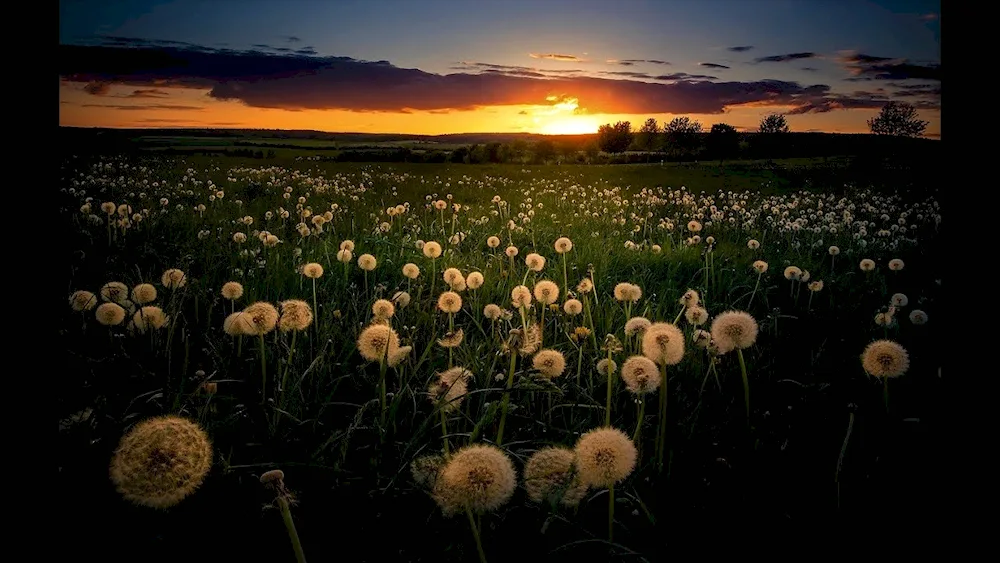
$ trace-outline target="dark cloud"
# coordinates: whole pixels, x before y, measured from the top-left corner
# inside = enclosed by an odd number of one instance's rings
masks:
[[[902,58],[896,59],[886,57],[874,56],[861,53],[847,53],[841,54],[839,60],[852,76],[846,80],[861,81],[866,79],[887,80],[905,80],[910,79],[940,81],[940,64],[916,64]]]
[[[137,89],[125,97],[132,98],[164,98],[169,97],[169,93],[165,91],[157,89]]]
[[[105,108],[110,109],[131,111],[150,110],[182,110],[199,111],[204,109],[204,107],[198,106],[177,105],[167,104],[154,104],[132,105],[97,104],[82,104],[82,107],[91,108]]]
[[[684,72],[675,73],[664,75],[654,76],[653,79],[658,80],[670,81],[683,80],[717,80],[718,78],[714,76],[693,74],[689,74]]]
[[[703,63],[699,63],[699,66],[716,69],[730,69],[730,67],[725,65],[713,63],[709,63],[701,62]]]
[[[285,41],[292,43],[297,43],[302,41],[299,37],[293,36],[286,36],[284,37]]]
[[[888,86],[898,89],[893,96],[900,97],[927,97],[931,98],[940,97],[941,93],[941,89],[939,85],[917,84],[909,84],[911,85],[890,83]]]
[[[148,123],[152,124],[167,123],[189,123],[189,120],[181,119],[157,118],[145,118],[136,121],[136,123]]]
[[[615,64],[623,66],[633,66],[639,64],[670,65],[671,63],[666,61],[653,59],[626,59],[622,60],[614,59],[610,59],[606,61],[609,64]]]
[[[294,51],[296,54],[305,55],[318,55],[317,51],[313,47],[309,46],[304,48],[298,49]]]
[[[83,87],[84,91],[92,95],[107,95],[110,91],[110,84],[105,82],[92,82],[87,84]]]
[[[733,52],[745,52],[750,50],[753,49],[753,46],[737,46],[733,47],[730,47],[726,50]]]
[[[59,45],[58,61],[60,77],[70,82],[125,85],[140,89],[179,87],[204,89],[212,99],[238,101],[250,107],[292,110],[325,109],[377,112],[468,110],[485,106],[546,104],[549,96],[578,98],[580,107],[591,113],[722,113],[726,107],[746,104],[793,107],[796,113],[820,112],[843,107],[872,107],[878,100],[831,94],[829,86],[773,80],[709,82],[717,77],[682,73],[643,77],[650,81],[629,80],[638,76],[618,78],[568,75],[541,77],[523,75],[536,69],[481,63],[462,63],[476,71],[439,74],[397,67],[385,61],[366,61],[345,57],[325,57],[205,48]],[[204,109],[196,106],[154,105],[133,106],[99,105],[105,108],[138,109]]]
[[[781,55],[777,55],[758,58],[754,61],[758,63],[765,62],[786,62],[805,59],[815,58],[818,54],[811,52],[799,52],[797,53],[793,53]]]
[[[654,78],[647,73],[642,72],[630,71],[602,71],[599,73],[603,75],[616,76],[622,76],[634,78]]]
[[[813,67],[802,67],[801,70],[804,71],[810,72],[814,72],[818,71],[818,69]]]
[[[558,54],[543,54],[529,53],[530,58],[541,59],[558,61],[563,62],[583,62],[584,60],[574,55]]]

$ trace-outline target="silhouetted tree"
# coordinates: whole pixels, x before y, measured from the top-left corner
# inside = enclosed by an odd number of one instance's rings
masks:
[[[487,161],[491,163],[498,163],[502,162],[501,155],[501,143],[496,142],[492,142],[485,145],[485,149]]]
[[[596,141],[585,144],[584,151],[588,163],[593,163],[599,153],[600,148]]]
[[[452,151],[450,161],[454,163],[465,163],[467,158],[469,155],[469,149],[466,147],[459,147]]]
[[[635,139],[637,147],[641,150],[650,151],[658,150],[660,130],[659,124],[655,118],[648,118],[637,133]]]
[[[890,101],[884,105],[877,116],[868,120],[868,125],[872,134],[905,137],[921,137],[929,123],[918,119],[916,108],[911,104],[904,102]]]
[[[626,151],[632,143],[633,137],[631,130],[631,124],[627,121],[620,121],[613,125],[607,124],[599,126],[597,143],[601,151],[611,153],[622,153]]]
[[[536,162],[543,164],[546,162],[555,158],[557,154],[555,144],[550,139],[543,139],[536,142],[533,148],[534,158]]]
[[[738,131],[732,126],[724,123],[712,124],[707,143],[709,151],[713,157],[718,158],[721,164],[724,159],[733,157],[738,153],[740,141]]]
[[[769,114],[760,122],[759,129],[759,133],[767,134],[788,133],[789,129],[785,117],[779,114]]]
[[[699,140],[699,136],[702,130],[701,124],[697,121],[693,121],[688,117],[677,117],[664,126],[664,131],[668,145],[668,150],[676,156],[683,156],[696,153],[698,148]]]

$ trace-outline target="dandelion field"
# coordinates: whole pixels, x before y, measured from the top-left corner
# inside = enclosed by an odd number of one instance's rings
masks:
[[[69,510],[101,514],[73,524],[84,550],[116,560],[147,552],[153,559],[367,561],[653,560],[742,538],[855,520],[858,529],[918,509],[912,492],[926,478],[921,442],[936,426],[942,352],[934,345],[940,277],[939,205],[932,196],[851,187],[835,192],[728,190],[618,182],[570,166],[472,170],[295,164],[268,167],[230,164],[227,160],[107,157],[64,161],[59,196],[66,289],[56,351],[63,366],[57,379],[59,490]]]

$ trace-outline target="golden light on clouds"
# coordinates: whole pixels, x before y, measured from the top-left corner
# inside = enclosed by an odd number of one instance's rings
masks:
[[[541,104],[489,106],[467,111],[364,112],[340,110],[310,110],[294,111],[249,107],[239,101],[221,101],[208,96],[208,90],[159,86],[155,89],[116,85],[101,90],[103,95],[88,94],[84,84],[63,82],[60,88],[60,124],[67,126],[127,128],[249,128],[315,130],[334,132],[436,134],[524,132],[556,135],[595,133],[602,124],[628,120],[636,131],[648,117],[653,117],[662,125],[677,116],[672,114],[591,114],[577,97],[550,95]],[[787,120],[793,131],[825,131],[845,133],[868,132],[866,121],[878,113],[872,109],[846,109],[832,112],[788,116]],[[748,104],[727,109],[723,114],[704,115],[690,114],[707,132],[713,123],[728,123],[743,131],[754,130],[766,114],[785,111],[792,108]],[[934,133],[940,130],[940,112],[921,112],[921,117],[930,122],[928,131]]]

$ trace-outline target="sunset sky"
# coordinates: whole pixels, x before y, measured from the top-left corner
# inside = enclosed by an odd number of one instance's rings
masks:
[[[432,134],[474,132],[590,133],[604,123],[627,119],[637,128],[649,116],[664,122],[684,114],[708,127],[721,121],[751,131],[768,112],[785,114],[792,131],[867,132],[866,122],[889,99],[914,103],[933,138],[940,134],[940,1],[915,0],[307,0],[61,0],[60,5],[60,123],[67,126],[272,128],[351,132]]]

